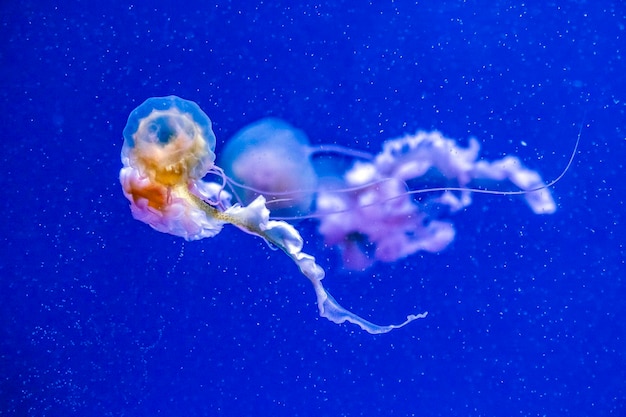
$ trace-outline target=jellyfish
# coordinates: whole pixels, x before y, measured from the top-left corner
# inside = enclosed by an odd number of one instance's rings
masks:
[[[233,191],[240,202],[249,202],[258,195],[265,196],[272,208],[272,215],[293,220],[311,217],[319,219],[319,231],[328,245],[340,247],[345,267],[362,271],[376,261],[392,262],[420,251],[440,252],[456,237],[452,222],[429,215],[426,205],[437,206],[439,212],[454,213],[470,205],[472,192],[482,191],[471,187],[476,182],[509,180],[519,191],[510,192],[491,192],[497,194],[522,194],[535,213],[552,213],[557,209],[550,193],[538,173],[524,167],[518,158],[511,156],[492,162],[478,160],[480,145],[473,138],[466,149],[436,131],[430,132],[423,131],[385,142],[382,151],[375,156],[331,145],[311,146],[304,133],[280,119],[262,119],[244,128],[228,141],[220,159]],[[313,158],[321,152],[353,157],[354,163],[345,170],[329,169],[328,163],[320,164]],[[443,185],[437,189],[411,189],[409,184],[418,184],[434,177]],[[421,204],[413,198],[428,192]]]
[[[370,160],[374,157],[366,152],[358,151],[335,145],[327,144],[312,146],[304,132],[277,118],[265,118],[243,128],[227,141],[225,147],[220,153],[219,161],[229,187],[239,202],[246,204],[252,201],[259,195],[265,196],[273,218],[288,218],[292,220],[309,216],[321,183],[336,176],[337,165],[342,165],[338,158],[347,158],[359,160]],[[328,157],[323,160],[320,156]]]
[[[303,240],[297,230],[285,221],[271,219],[264,195],[260,194],[245,204],[233,202],[223,183],[202,181],[208,172],[225,179],[226,175],[215,163],[215,139],[210,120],[196,103],[174,96],[149,98],[131,113],[123,133],[124,139],[121,156],[123,166],[120,172],[120,180],[125,197],[129,200],[133,216],[158,231],[191,240],[212,237],[220,233],[224,225],[231,224],[245,232],[259,237],[281,250],[296,264],[303,275],[309,279],[315,290],[320,315],[338,324],[345,322],[352,323],[373,334],[386,333],[394,329],[402,327],[415,320],[426,317],[427,313],[408,315],[406,321],[393,325],[377,325],[345,309],[327,292],[322,283],[325,273],[312,256],[303,251]],[[294,186],[303,185],[297,181]]]

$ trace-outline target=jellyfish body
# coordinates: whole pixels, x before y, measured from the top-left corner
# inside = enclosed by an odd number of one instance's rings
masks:
[[[302,251],[303,241],[296,229],[291,225],[283,221],[270,220],[270,213],[265,204],[265,196],[259,195],[246,205],[231,204],[221,185],[201,181],[207,172],[218,169],[214,165],[215,137],[211,129],[211,121],[195,103],[172,96],[149,99],[131,113],[124,134],[120,180],[125,195],[131,204],[131,210],[135,218],[148,224],[156,230],[192,240],[215,236],[225,224],[232,224],[247,233],[261,237],[288,255],[311,282],[315,291],[320,315],[336,323],[350,322],[373,334],[388,332],[396,328],[402,327],[414,320],[425,317],[426,313],[408,316],[404,322],[397,325],[379,326],[364,319],[340,306],[323,286],[324,271],[315,261],[314,257]]]

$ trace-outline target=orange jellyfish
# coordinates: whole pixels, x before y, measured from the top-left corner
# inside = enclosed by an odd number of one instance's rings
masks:
[[[311,282],[315,291],[320,315],[336,323],[350,322],[373,334],[384,333],[403,326],[414,320],[425,317],[427,313],[409,315],[403,323],[383,326],[372,323],[342,307],[323,287],[324,270],[316,263],[314,257],[302,251],[303,241],[296,229],[285,221],[271,220],[264,195],[258,195],[248,205],[232,204],[223,184],[206,182],[201,179],[210,172],[223,176],[221,169],[215,165],[215,139],[208,116],[194,103],[175,96],[150,98],[131,113],[123,133],[124,141],[121,154],[123,166],[120,172],[120,180],[125,196],[130,202],[133,216],[157,230],[192,240],[215,236],[225,224],[232,224],[247,233],[258,236],[280,249],[296,263],[300,270]]]

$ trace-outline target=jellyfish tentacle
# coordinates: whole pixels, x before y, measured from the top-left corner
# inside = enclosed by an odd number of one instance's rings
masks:
[[[212,187],[210,193],[207,193],[213,198],[208,198],[204,199],[205,202],[213,206],[218,207],[223,211],[229,206],[232,198],[231,194],[224,189],[228,186],[228,179],[223,170],[217,166],[213,166],[207,173],[207,175],[211,175],[217,176],[220,180],[219,184],[211,182],[197,181],[197,182],[205,184],[216,184],[218,188]]]
[[[356,159],[369,160],[374,160],[374,155],[368,152],[348,148],[343,146],[330,144],[323,144],[321,145],[313,146],[309,146],[308,149],[309,153],[312,155],[327,153],[348,156]]]

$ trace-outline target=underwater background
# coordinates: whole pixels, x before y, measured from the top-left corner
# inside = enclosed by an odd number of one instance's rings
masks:
[[[620,1],[442,1],[342,1],[332,2],[128,2],[44,1],[3,2],[0,6],[0,115],[3,127],[0,275],[0,416],[622,416],[626,415],[626,295],[624,221],[626,186],[623,179],[626,154],[626,6]],[[363,273],[344,269],[339,251],[325,246],[312,219],[296,223],[310,252],[326,270],[325,285],[345,307],[377,323],[401,322],[408,313],[429,312],[428,317],[388,334],[372,336],[349,324],[336,325],[318,316],[313,290],[290,260],[259,239],[228,226],[215,238],[192,242],[158,232],[133,219],[118,180],[123,129],[130,112],[148,97],[174,94],[197,102],[213,121],[218,155],[225,142],[244,126],[266,116],[281,117],[306,133],[313,144],[330,143],[376,153],[385,140],[433,128],[465,145],[476,136],[487,160],[514,154],[549,182],[565,169],[580,131],[580,144],[570,169],[552,189],[558,208],[554,215],[534,215],[518,197],[475,194],[473,204],[453,217],[458,237],[438,254],[420,253],[390,264],[378,263]]]

